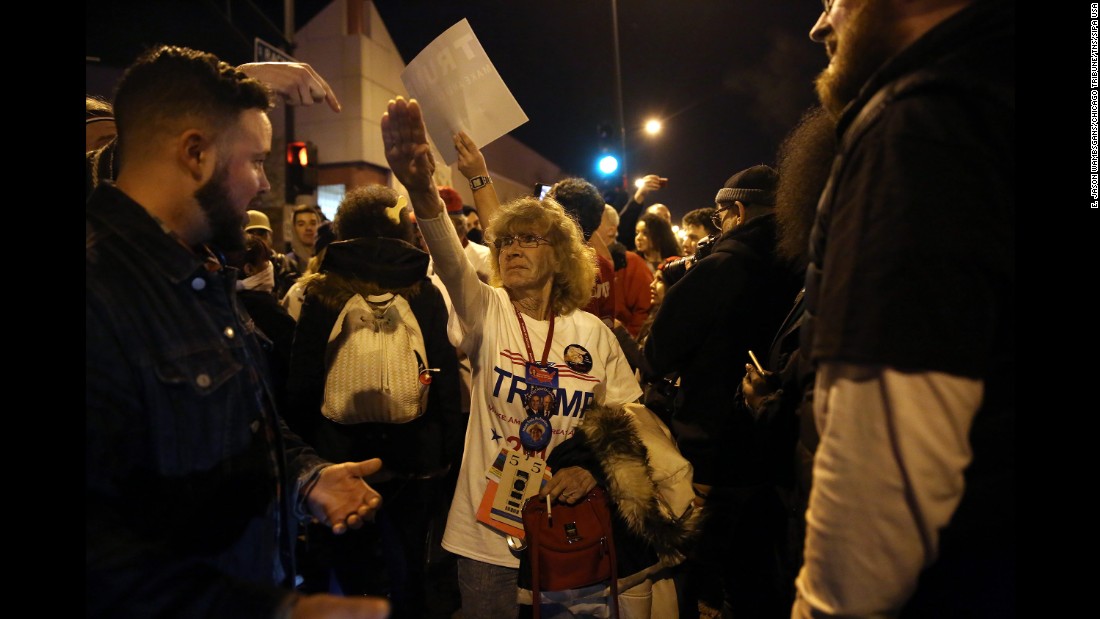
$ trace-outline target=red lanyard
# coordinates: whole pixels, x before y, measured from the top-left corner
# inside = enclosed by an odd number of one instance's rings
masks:
[[[555,315],[552,311],[549,318],[549,326],[542,358],[541,366],[546,368],[554,331],[555,319]],[[529,335],[520,311],[514,307],[522,332],[530,362],[535,362]]]

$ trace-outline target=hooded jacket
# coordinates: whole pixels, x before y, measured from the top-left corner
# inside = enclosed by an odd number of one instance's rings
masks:
[[[288,423],[310,441],[320,451],[349,461],[381,456],[388,472],[419,476],[438,472],[461,458],[465,421],[459,406],[459,380],[456,351],[447,339],[446,328],[448,314],[442,295],[426,276],[428,254],[402,240],[386,238],[362,238],[330,243],[319,271],[305,283],[305,298],[295,335],[291,358]],[[325,379],[325,355],[329,334],[345,303],[356,293],[366,295],[392,293],[400,295],[407,300],[423,334],[429,366],[441,370],[433,374],[426,412],[416,420],[403,424],[370,423],[343,425],[330,421],[321,414]]]

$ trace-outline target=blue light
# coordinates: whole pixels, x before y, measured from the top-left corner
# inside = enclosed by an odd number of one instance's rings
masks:
[[[600,171],[605,175],[614,173],[618,169],[619,165],[617,158],[611,155],[606,155],[599,160],[598,166]]]

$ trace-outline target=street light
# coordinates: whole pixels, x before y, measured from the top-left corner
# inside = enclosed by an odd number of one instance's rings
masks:
[[[644,126],[646,133],[652,136],[659,134],[662,129],[662,124],[660,120],[656,119],[649,119]]]

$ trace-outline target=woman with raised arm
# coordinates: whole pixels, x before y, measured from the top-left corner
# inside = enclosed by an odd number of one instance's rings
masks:
[[[443,207],[432,175],[435,169],[419,104],[399,97],[390,101],[381,123],[386,156],[394,175],[407,189],[419,225],[439,275],[453,300],[463,335],[462,347],[472,360],[471,412],[459,478],[441,545],[458,556],[458,575],[464,617],[516,617],[520,540],[507,534],[523,527],[517,510],[513,513],[507,499],[516,487],[530,497],[545,472],[545,459],[556,446],[571,436],[583,419],[588,405],[593,402],[615,409],[640,398],[641,391],[611,331],[595,316],[579,309],[588,302],[596,272],[593,250],[585,245],[580,228],[555,201],[524,197],[503,205],[485,232],[492,252],[492,285],[481,282],[466,258]],[[565,504],[579,501],[597,484],[593,472],[579,465],[556,470],[540,493]],[[512,481],[530,479],[527,492]]]

